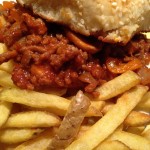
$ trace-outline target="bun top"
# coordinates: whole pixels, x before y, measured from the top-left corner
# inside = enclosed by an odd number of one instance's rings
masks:
[[[33,9],[34,13],[35,13],[48,20],[49,21],[61,23],[66,25],[75,31],[87,36],[92,34],[98,36],[102,40],[106,42],[110,42],[114,43],[118,42],[127,43],[134,34],[141,31],[150,31],[150,0],[60,0],[18,0],[19,4],[25,5]]]

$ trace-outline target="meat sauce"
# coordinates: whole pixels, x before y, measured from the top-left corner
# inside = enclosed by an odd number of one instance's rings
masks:
[[[142,73],[145,72],[149,74],[148,77],[142,77],[143,82],[141,83],[148,85],[150,84],[150,70],[147,66],[150,62],[150,42],[142,35],[138,35],[135,37],[125,46],[114,44],[103,43],[100,41],[98,41],[101,46],[97,51],[93,53],[84,49],[79,46],[74,44],[66,35],[64,29],[66,30],[66,28],[55,24],[49,23],[36,16],[29,11],[14,3],[11,7],[6,7],[2,6],[0,13],[4,16],[6,21],[6,25],[0,28],[0,41],[6,44],[8,48],[8,52],[0,55],[0,63],[13,59],[15,63],[12,73],[12,79],[15,85],[17,85],[19,88],[33,90],[40,90],[45,88],[54,87],[64,88],[71,89],[81,89],[89,93],[96,95],[97,93],[94,91],[96,87],[112,79],[118,75],[128,70],[133,70],[140,74],[139,75],[143,76]],[[97,38],[92,37],[95,41],[97,41]]]

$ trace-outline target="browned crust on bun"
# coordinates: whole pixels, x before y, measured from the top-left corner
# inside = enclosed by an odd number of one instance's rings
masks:
[[[92,34],[98,36],[100,40],[111,43],[115,43],[120,42],[125,44],[131,39],[133,35],[141,31],[150,31],[150,0],[98,0],[92,1],[94,0],[62,0],[61,2],[58,0],[17,0],[21,5],[26,6],[32,8],[34,12],[49,21],[61,23],[66,25],[75,31],[88,36]]]

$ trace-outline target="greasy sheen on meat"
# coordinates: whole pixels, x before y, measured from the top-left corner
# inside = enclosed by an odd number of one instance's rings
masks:
[[[12,8],[5,8],[2,5],[1,13],[4,17],[6,21],[6,25],[0,28],[0,42],[4,43],[8,46],[8,50],[5,54],[0,54],[0,63],[13,59],[15,63],[12,73],[12,79],[15,85],[19,87],[24,89],[37,90],[46,89],[52,87],[67,88],[68,90],[73,89],[77,90],[81,89],[92,94],[96,95],[98,94],[94,91],[96,87],[104,83],[118,75],[128,70],[133,70],[142,74],[142,68],[146,68],[148,73],[149,68],[148,70],[147,66],[150,62],[150,42],[146,39],[144,35],[138,35],[131,40],[126,46],[123,46],[115,44],[109,44],[103,43],[99,41],[98,48],[93,40],[97,43],[97,39],[93,37],[85,38],[77,38],[75,34],[73,40],[66,35],[66,28],[62,26],[56,24],[48,23],[40,18],[36,16],[26,9],[17,4],[13,4]],[[122,70],[118,72],[114,70],[118,67]],[[92,53],[92,49],[88,50],[89,47],[94,47],[94,51]],[[143,83],[150,84],[148,79],[148,82],[143,80]],[[82,49],[83,45],[86,47]],[[124,68],[123,66],[128,66]],[[90,43],[87,42],[90,40]]]

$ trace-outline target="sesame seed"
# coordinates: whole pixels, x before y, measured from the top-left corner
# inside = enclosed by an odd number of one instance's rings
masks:
[[[121,18],[122,18],[122,14],[121,12],[117,15]]]
[[[144,19],[143,15],[141,18],[141,21],[145,20]]]
[[[127,0],[123,0],[121,1],[125,3],[126,1]]]
[[[120,25],[124,25],[124,22],[120,21],[119,22]]]
[[[103,11],[104,10],[104,6],[102,4],[101,6],[101,10]]]
[[[79,15],[82,16],[82,12],[79,12]]]
[[[117,6],[117,2],[112,2],[112,6]]]
[[[81,24],[85,25],[83,24],[85,23],[83,19],[80,20]]]
[[[107,22],[105,25],[105,28],[108,28],[109,26],[109,24]]]
[[[100,17],[103,22],[105,20],[105,16],[103,15]]]

